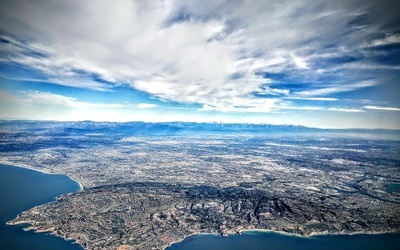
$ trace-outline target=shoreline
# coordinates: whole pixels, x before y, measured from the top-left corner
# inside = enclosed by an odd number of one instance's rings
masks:
[[[292,237],[309,238],[321,236],[326,236],[333,235],[331,236],[358,235],[369,235],[392,234],[396,234],[396,233],[400,234],[400,231],[390,231],[378,232],[380,231],[372,232],[342,232],[344,233],[318,232],[312,233],[308,235],[304,235],[293,233],[289,233],[284,231],[280,231],[268,229],[242,229],[244,230],[230,231],[226,232],[223,237],[220,233],[211,233],[203,232],[193,233],[185,237],[181,240],[172,242],[168,245],[162,249],[165,250],[170,247],[174,244],[178,244],[180,243],[189,237],[193,236],[197,236],[206,235],[215,236],[223,238],[229,238],[229,236],[237,235],[240,236],[244,233],[248,232],[249,233],[253,232],[260,233],[266,233],[264,234],[273,233]]]
[[[10,221],[6,222],[6,225],[11,226],[21,226],[21,229],[26,232],[30,232],[30,231],[35,234],[44,234],[54,236],[56,237],[64,240],[71,243],[72,244],[80,246],[83,250],[85,249],[82,243],[75,239],[70,239],[60,234],[55,233],[54,231],[48,230],[42,230],[38,229],[34,226],[32,222],[26,220],[17,222],[10,222],[18,218],[18,215],[17,217]]]
[[[55,173],[48,169],[38,169],[28,165],[24,164],[19,164],[18,167],[15,163],[7,161],[0,160],[0,165],[4,165],[4,166],[17,168],[30,170],[38,172],[42,174],[54,175],[65,176],[74,182],[78,184],[79,190],[61,194],[53,197],[51,201],[36,205],[20,212],[14,218],[9,220],[5,222],[5,225],[10,226],[21,226],[21,230],[26,231],[32,231],[32,233],[43,234],[51,235],[64,240],[70,243],[78,246],[82,249],[84,249],[83,245],[75,239],[70,239],[64,236],[65,235],[58,234],[53,231],[41,230],[34,226],[34,224],[32,221],[28,220],[15,221],[19,218],[22,213],[39,206],[47,204],[56,201],[59,196],[82,191],[84,189],[83,185],[79,181],[72,177],[66,174],[59,173]]]
[[[61,175],[65,176],[69,178],[73,181],[79,184],[79,190],[75,192],[83,191],[84,187],[80,181],[79,181],[75,178],[67,174],[54,172],[53,173],[51,169],[38,169],[29,165],[23,164],[18,164],[21,166],[17,166],[14,164],[17,164],[12,162],[1,160],[0,159],[0,164],[5,165],[12,167],[14,167],[26,169],[36,171],[44,174],[55,175]]]
[[[52,202],[57,201],[57,197],[61,195],[63,195],[82,191],[84,187],[81,183],[72,177],[66,174],[54,173],[49,171],[41,170],[32,167],[24,164],[21,165],[23,166],[17,166],[12,163],[5,161],[0,160],[0,164],[5,166],[19,168],[26,169],[38,172],[43,174],[56,175],[65,176],[69,178],[71,180],[78,184],[79,188],[79,190],[66,193],[55,196],[52,201],[51,201],[34,206],[26,210],[19,212],[16,217],[6,222],[5,224],[11,226],[15,225],[26,224],[30,225],[28,230],[33,230],[36,232],[37,230],[32,227],[33,225],[31,222],[27,221],[11,222],[13,221],[19,217],[21,213],[22,213],[38,206],[44,205]],[[37,232],[40,233],[42,232]]]
[[[73,177],[69,175],[63,174],[61,174],[67,176],[69,178],[73,181],[77,183],[78,183],[79,187],[79,191],[76,192],[78,192],[82,191],[84,188],[85,187],[81,184],[82,183]]]
[[[333,236],[348,235],[370,235],[383,234],[396,233],[400,233],[400,231],[384,231],[378,232],[380,231],[366,232],[368,231],[360,232],[340,232],[336,233],[330,232],[317,232],[306,235],[303,235],[294,233],[290,233],[283,231],[278,231],[266,229],[248,229],[250,230],[245,229],[247,230],[242,230],[241,233],[246,232],[252,232],[271,233],[275,233],[288,236],[292,236],[304,238],[311,238],[316,236],[335,235]],[[233,234],[228,234],[231,235],[235,235]]]
[[[322,232],[309,235],[305,235],[290,233],[283,231],[278,231],[267,229],[243,229],[245,230],[229,231],[225,233],[222,237],[221,233],[205,232],[195,232],[188,235],[184,237],[180,240],[174,241],[165,245],[162,249],[165,250],[175,244],[179,244],[186,239],[192,236],[200,236],[204,235],[214,236],[222,238],[229,238],[229,236],[237,235],[240,236],[244,233],[248,232],[249,233],[253,232],[258,233],[266,233],[264,234],[273,233],[283,235],[291,237],[310,238],[321,236],[328,236],[361,235],[369,235],[392,234],[400,234],[400,231],[387,231],[381,232],[377,231],[373,232],[357,232],[345,233],[347,232],[340,233],[336,233]],[[81,240],[67,238],[65,235],[58,234],[51,230],[47,231],[42,231],[34,226],[33,226],[32,222],[24,220],[25,221],[13,222],[11,223],[7,222],[6,225],[21,225],[25,224],[28,226],[22,229],[28,231],[32,231],[35,233],[44,233],[52,235],[63,239],[79,246],[85,249],[83,246],[84,242],[80,241]]]

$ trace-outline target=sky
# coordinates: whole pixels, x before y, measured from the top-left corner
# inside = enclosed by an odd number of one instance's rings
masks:
[[[173,121],[202,122],[289,124],[323,128],[377,128],[400,129],[400,2],[387,0],[295,0],[270,1],[266,0],[203,0],[199,1],[149,0],[121,0],[117,1],[97,0],[12,0],[0,2],[0,119],[58,120],[65,121],[91,120],[96,121],[132,121],[165,122]]]

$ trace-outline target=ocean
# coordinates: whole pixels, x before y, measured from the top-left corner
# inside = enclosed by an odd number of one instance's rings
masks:
[[[60,175],[47,174],[40,172],[22,168],[0,164],[0,249],[14,250],[30,250],[34,249],[43,250],[82,250],[82,247],[69,241],[63,239],[46,233],[37,233],[22,230],[28,225],[18,225],[14,226],[6,225],[6,222],[16,217],[19,213],[32,207],[52,201],[58,195],[75,191],[79,191],[80,187],[78,183],[66,176]]]
[[[188,237],[181,242],[172,245],[165,250],[244,250],[322,250],[342,250],[346,249],[357,250],[373,250],[377,249],[394,250],[400,249],[400,234],[394,234],[390,233],[384,234],[366,234],[344,235],[326,235],[307,237],[285,234],[274,232],[247,231],[240,235],[231,235],[227,238],[223,238],[217,235],[208,234],[196,235]]]

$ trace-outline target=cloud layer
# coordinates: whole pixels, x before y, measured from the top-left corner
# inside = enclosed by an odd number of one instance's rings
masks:
[[[305,106],[299,101],[322,102],[335,102],[338,106],[323,108],[334,111],[359,111],[342,104],[340,94],[368,89],[386,84],[382,77],[386,74],[399,74],[400,61],[388,60],[388,53],[399,53],[400,40],[398,9],[395,1],[386,1],[384,6],[378,1],[266,1],[173,1],[169,0],[147,1],[95,1],[46,1],[2,1],[0,8],[0,31],[1,37],[0,62],[4,65],[13,65],[36,72],[36,79],[66,86],[111,92],[117,86],[129,86],[161,100],[189,104],[199,104],[203,110],[250,112],[267,112],[289,109],[318,109],[322,106]],[[67,100],[54,97],[65,105],[85,105],[71,99]],[[152,108],[157,106],[143,103],[137,108]],[[35,99],[35,92],[30,96]]]

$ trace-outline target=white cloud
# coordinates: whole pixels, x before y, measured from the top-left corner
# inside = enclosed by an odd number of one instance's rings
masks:
[[[388,107],[372,106],[364,106],[365,109],[373,110],[386,111],[400,111],[400,108],[392,107]]]
[[[277,109],[277,103],[280,101],[277,99],[265,99],[262,101],[250,101],[252,100],[244,101],[234,101],[230,103],[238,103],[242,102],[244,104],[240,105],[224,104],[224,103],[215,106],[205,105],[199,110],[202,111],[211,111],[213,110],[225,112],[233,112],[254,113],[260,113],[269,112],[273,111]]]
[[[301,57],[296,56],[293,54],[291,54],[292,59],[296,66],[303,69],[309,69],[309,66],[308,68],[306,61],[305,63],[304,59],[300,58]]]
[[[364,110],[358,109],[340,108],[335,107],[327,108],[320,106],[292,106],[288,105],[287,106],[283,106],[279,107],[282,109],[295,110],[314,111],[332,111],[341,112],[356,113],[360,113],[364,112]]]
[[[81,109],[90,108],[121,108],[126,106],[120,104],[100,103],[93,103],[77,101],[76,98],[45,92],[32,91],[30,92],[26,92],[25,94],[27,98],[24,101],[24,103],[29,104],[46,104],[58,106],[63,106],[73,108],[83,108]]]
[[[159,105],[153,104],[145,103],[141,103],[135,106],[138,108],[143,109],[145,109],[155,108]]]
[[[309,99],[334,93],[353,91],[368,86],[359,83],[351,84],[332,83],[329,87],[317,89],[310,85],[310,90],[294,93],[288,89],[266,88],[273,80],[260,77],[259,72],[286,73],[295,69],[302,72],[292,74],[299,79],[312,79],[328,69],[319,70],[314,67],[318,62],[318,53],[333,43],[340,41],[340,47],[328,52],[332,55],[349,51],[362,40],[376,33],[376,29],[360,29],[349,27],[349,23],[365,12],[368,6],[347,1],[327,2],[301,0],[297,1],[231,1],[223,0],[201,1],[175,1],[171,0],[141,1],[122,0],[114,2],[100,0],[95,2],[74,0],[66,1],[41,0],[40,3],[27,0],[3,1],[0,6],[0,29],[9,35],[5,39],[12,41],[1,48],[2,62],[9,62],[35,69],[44,74],[44,80],[67,86],[107,91],[116,85],[124,84],[164,100],[199,104],[207,108],[229,111],[242,110],[265,112],[278,109],[280,100],[255,97],[254,93],[266,92],[277,95],[293,95]],[[81,106],[91,106],[70,98],[55,97],[60,105]],[[390,35],[380,43],[397,41],[399,35]],[[184,21],[178,19],[186,14]]]
[[[381,46],[393,44],[400,43],[400,34],[390,34],[386,36],[386,37],[373,40],[371,43],[372,46]]]
[[[274,88],[266,87],[261,91],[256,94],[263,95],[274,95],[272,96],[280,95],[284,95],[286,96],[290,94],[290,90],[288,89],[280,89]]]
[[[310,96],[322,96],[337,93],[348,92],[360,89],[374,86],[378,85],[378,82],[372,81],[362,81],[362,82],[343,84],[329,87],[310,90],[297,92],[296,95],[307,97]]]
[[[338,101],[338,99],[337,98],[321,97],[298,97],[295,96],[291,97],[287,97],[284,99],[295,100],[301,100],[318,101],[330,101],[328,102],[334,101]]]
[[[281,106],[280,109],[294,110],[298,110],[313,111],[321,111],[326,109],[324,107],[314,106],[292,106],[288,105],[286,106]]]
[[[361,113],[365,111],[360,109],[356,109],[340,108],[329,108],[326,110],[333,111],[345,112],[354,113]]]

